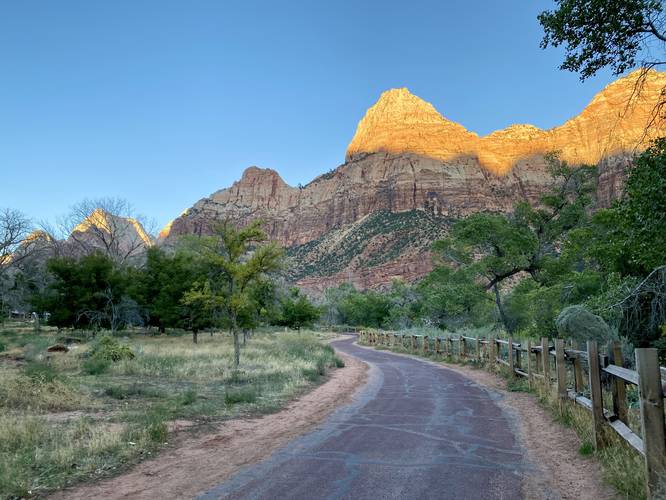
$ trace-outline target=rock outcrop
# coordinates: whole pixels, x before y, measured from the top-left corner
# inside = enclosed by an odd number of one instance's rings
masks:
[[[438,220],[443,228],[451,220],[477,211],[509,211],[519,199],[535,203],[551,182],[546,161],[546,153],[557,151],[572,165],[595,164],[599,166],[598,203],[604,207],[620,194],[625,169],[632,157],[664,129],[654,123],[654,113],[666,83],[666,73],[651,71],[644,74],[636,72],[609,85],[595,97],[580,115],[551,130],[542,130],[530,125],[514,125],[482,137],[443,117],[432,105],[413,95],[406,88],[386,91],[361,121],[347,151],[345,163],[301,188],[288,186],[274,170],[251,167],[233,185],[199,201],[167,226],[159,236],[162,243],[172,243],[180,234],[207,234],[218,220],[229,219],[241,225],[260,217],[270,237],[288,248],[295,257],[295,281],[314,291],[335,283],[350,281],[364,288],[384,285],[394,278],[416,279],[431,270],[427,249],[431,240],[442,235],[437,231],[418,236],[418,241],[407,242],[400,253],[380,262],[373,258],[374,266],[363,259],[349,259],[343,267],[316,265],[330,257],[319,243],[327,238],[332,240],[372,214],[387,213],[420,212]],[[364,237],[372,239],[377,236],[366,233]]]

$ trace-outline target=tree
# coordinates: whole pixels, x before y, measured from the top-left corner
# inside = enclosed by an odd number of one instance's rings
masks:
[[[163,333],[166,328],[175,328],[184,326],[188,317],[191,325],[192,315],[188,315],[182,303],[185,293],[191,289],[195,281],[201,278],[202,272],[195,263],[184,254],[180,252],[170,255],[160,248],[153,247],[147,250],[145,265],[136,271],[131,286],[131,294],[146,310],[148,314],[148,324],[158,327],[159,331]]]
[[[119,265],[124,265],[144,254],[146,249],[152,245],[152,239],[146,229],[148,222],[145,218],[137,213],[129,202],[120,198],[99,198],[97,199],[86,199],[72,207],[70,213],[60,221],[60,239],[66,239],[79,255],[86,255],[96,251],[100,251]]]
[[[637,158],[629,172],[622,198],[609,209],[601,210],[594,215],[592,228],[584,235],[586,252],[597,261],[606,272],[618,272],[622,275],[645,276],[657,267],[666,264],[666,178],[666,139],[659,139]]]
[[[50,313],[49,324],[59,327],[90,328],[109,328],[115,331],[126,326],[139,324],[143,322],[141,311],[136,303],[127,296],[127,274],[122,270],[117,268],[111,259],[99,252],[95,252],[78,260],[68,257],[51,259],[46,267],[53,276],[53,281],[45,293],[36,295],[32,301],[37,310]]]
[[[213,236],[190,239],[192,250],[198,254],[207,270],[206,282],[192,290],[196,297],[188,294],[183,302],[186,304],[196,298],[216,320],[218,324],[229,326],[234,340],[234,364],[238,368],[240,360],[240,331],[244,326],[244,321],[255,313],[258,305],[252,298],[251,291],[253,286],[265,279],[267,275],[277,271],[282,267],[283,257],[282,249],[272,243],[266,243],[268,237],[261,228],[263,222],[255,221],[243,228],[237,230],[228,220],[216,227]]]
[[[12,283],[15,281],[10,275],[10,271],[15,268],[25,259],[31,255],[31,248],[24,245],[28,238],[32,224],[30,220],[20,211],[7,208],[0,210],[0,318],[4,316],[5,309],[8,301],[7,298],[8,289],[12,287]]]
[[[467,269],[455,270],[447,265],[439,265],[417,284],[417,289],[420,295],[418,314],[423,322],[431,326],[450,328],[456,328],[468,323],[479,325],[489,322],[490,317],[489,310],[492,310],[493,304],[492,299],[482,285],[475,280],[474,273]]]
[[[298,288],[295,287],[290,289],[288,293],[281,301],[281,313],[278,324],[292,328],[299,329],[302,327],[311,325],[321,316],[321,310],[310,302],[308,298],[300,292]]]
[[[449,237],[434,244],[433,249],[444,264],[451,264],[465,270],[465,275],[480,279],[484,289],[494,293],[499,316],[508,332],[513,330],[513,325],[507,316],[502,303],[500,286],[507,280],[522,273],[539,282],[542,278],[540,274],[550,261],[558,255],[558,245],[569,231],[585,222],[587,218],[586,209],[589,205],[594,184],[594,169],[587,167],[572,168],[555,154],[549,154],[547,158],[553,183],[549,192],[542,196],[538,207],[533,207],[526,202],[518,202],[512,215],[477,213],[456,222],[453,226]]]
[[[537,17],[544,30],[544,36],[541,43],[541,48],[565,46],[565,58],[559,69],[578,72],[582,80],[594,75],[602,68],[609,67],[616,76],[637,66],[640,54],[656,42],[666,42],[666,33],[663,29],[664,17],[662,0],[556,0],[557,8],[553,11],[544,11]],[[662,59],[640,61],[641,65],[649,67],[664,63]],[[663,46],[659,46],[660,58],[663,53]]]

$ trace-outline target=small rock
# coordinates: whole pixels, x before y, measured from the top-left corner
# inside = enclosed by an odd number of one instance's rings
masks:
[[[62,344],[55,344],[47,348],[47,352],[68,352],[69,348],[66,346]]]

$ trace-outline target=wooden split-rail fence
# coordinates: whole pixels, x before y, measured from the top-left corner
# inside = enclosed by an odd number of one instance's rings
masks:
[[[505,366],[512,375],[526,378],[531,386],[539,382],[547,387],[556,388],[560,407],[570,401],[588,410],[592,415],[594,442],[596,448],[605,447],[607,429],[613,431],[644,457],[646,472],[646,490],[649,498],[654,498],[660,482],[666,482],[666,450],[664,400],[666,393],[666,368],[659,367],[657,349],[635,349],[635,370],[625,368],[620,342],[611,342],[602,353],[596,341],[587,341],[586,350],[575,350],[561,339],[550,340],[544,337],[540,342],[515,342],[511,337],[507,339],[462,336],[431,336],[360,330],[359,339],[368,345],[399,346],[417,353],[439,355]],[[627,395],[627,385],[639,387],[641,430],[638,434],[630,428]],[[605,407],[603,385],[610,388]]]

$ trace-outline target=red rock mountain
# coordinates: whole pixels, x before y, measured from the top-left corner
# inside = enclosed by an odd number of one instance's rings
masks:
[[[578,116],[551,130],[542,130],[530,125],[514,125],[482,137],[445,118],[431,105],[402,88],[385,91],[360,122],[347,151],[345,163],[299,189],[286,184],[275,170],[249,167],[235,184],[197,202],[161,231],[160,242],[168,244],[184,233],[208,233],[215,222],[227,218],[242,224],[261,217],[270,236],[286,247],[293,258],[292,281],[315,293],[347,280],[362,288],[383,286],[395,278],[414,280],[431,270],[429,250],[432,240],[442,236],[453,219],[478,211],[508,211],[522,198],[534,203],[550,182],[544,155],[559,150],[562,158],[575,165],[594,164],[599,166],[598,203],[606,206],[620,191],[625,165],[655,137],[664,134],[661,126],[655,124],[654,113],[666,84],[666,72],[634,72],[604,88]]]

